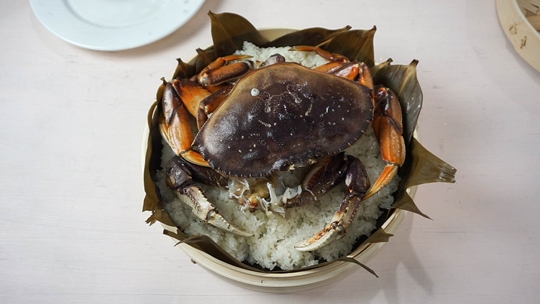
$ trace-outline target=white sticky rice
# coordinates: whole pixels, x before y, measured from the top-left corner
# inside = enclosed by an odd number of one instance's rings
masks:
[[[350,253],[355,242],[360,236],[369,235],[376,227],[376,220],[392,205],[394,199],[392,195],[397,189],[399,181],[397,177],[387,186],[374,196],[364,201],[357,213],[354,221],[348,228],[345,236],[327,246],[312,252],[302,252],[295,249],[293,245],[311,237],[328,224],[342,201],[346,190],[344,185],[339,185],[330,191],[313,204],[306,206],[284,209],[284,213],[259,210],[246,210],[240,206],[236,200],[230,197],[229,190],[201,185],[210,201],[229,222],[249,232],[253,233],[253,237],[242,237],[220,230],[205,223],[194,216],[188,206],[181,201],[184,197],[175,193],[165,186],[165,172],[160,170],[158,186],[164,199],[171,202],[166,209],[173,220],[186,235],[207,235],[226,251],[239,260],[251,264],[256,264],[270,270],[276,269],[291,270],[317,264],[323,261],[331,261]],[[371,127],[356,144],[347,149],[346,153],[357,157],[364,163],[371,181],[374,182],[387,164],[380,158],[380,150]],[[290,47],[261,49],[250,43],[245,42],[243,50],[237,53],[251,55],[256,60],[264,61],[273,54],[280,53],[289,61],[298,62],[310,68],[326,63],[324,59],[312,52],[288,51]],[[167,162],[174,154],[165,142],[162,154],[162,167],[165,168]],[[299,184],[301,177],[287,176],[288,182]]]

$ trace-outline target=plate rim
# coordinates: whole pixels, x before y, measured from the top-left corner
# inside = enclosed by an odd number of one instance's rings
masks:
[[[31,9],[36,17],[45,28],[64,41],[82,48],[99,51],[119,51],[137,48],[157,41],[169,35],[181,27],[199,11],[205,0],[171,1],[167,2],[158,14],[154,14],[143,21],[132,25],[113,27],[108,27],[96,25],[82,19],[70,8],[66,0],[29,0]],[[175,18],[161,15],[164,12]],[[142,33],[137,36],[137,32]]]

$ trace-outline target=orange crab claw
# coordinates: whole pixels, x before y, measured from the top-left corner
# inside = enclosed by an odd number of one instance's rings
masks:
[[[381,156],[387,163],[387,164],[380,176],[370,189],[366,195],[367,198],[372,196],[389,183],[396,174],[398,169],[405,162],[406,150],[405,143],[402,135],[403,131],[402,116],[401,106],[397,97],[391,90],[380,87],[376,93],[376,103],[375,114],[373,123],[375,134],[379,141],[381,152]]]
[[[190,148],[194,138],[194,136],[189,123],[189,114],[171,83],[167,82],[165,86],[162,99],[163,115],[161,119],[162,120],[159,125],[161,134],[175,153],[175,154],[179,155]]]
[[[235,62],[237,63],[228,64],[230,61],[247,59],[252,57],[247,55],[229,55],[231,56],[220,57],[200,71],[198,78],[198,82],[204,86],[212,86],[220,84],[224,82],[236,79],[242,76],[252,69],[252,65],[245,61]]]
[[[175,79],[172,84],[172,85],[180,98],[182,102],[186,107],[189,112],[192,116],[197,117],[198,110],[200,102],[204,99],[211,95],[211,92],[197,83],[193,81],[185,79]]]
[[[180,155],[187,160],[193,163],[203,166],[209,166],[209,165],[200,154],[190,149],[194,139],[194,135],[191,126],[188,111],[171,83],[167,82],[165,85],[162,99],[163,115],[159,124],[160,133],[176,155]]]

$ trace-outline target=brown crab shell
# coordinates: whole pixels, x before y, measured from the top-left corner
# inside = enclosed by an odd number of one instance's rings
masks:
[[[157,190],[156,181],[156,173],[160,168],[162,144],[158,126],[158,117],[163,114],[160,104],[164,86],[158,87],[157,100],[150,108],[148,118],[149,131],[144,160],[144,185],[146,194],[143,205],[143,211],[149,211],[153,214],[146,220],[149,225],[159,221],[167,228],[163,233],[179,240],[191,257],[202,257],[198,262],[227,280],[247,288],[268,291],[282,292],[303,290],[334,281],[338,277],[342,277],[352,271],[350,265],[357,264],[374,273],[359,261],[361,257],[368,258],[393,235],[387,232],[393,231],[403,217],[405,210],[427,217],[416,205],[411,196],[419,184],[438,182],[454,183],[456,169],[431,153],[420,144],[415,135],[423,100],[422,92],[417,78],[416,67],[419,61],[413,60],[409,65],[395,65],[391,59],[375,66],[373,40],[376,28],[365,30],[351,30],[350,26],[335,30],[319,28],[310,28],[296,31],[283,29],[270,31],[258,30],[246,19],[238,15],[230,13],[214,14],[210,12],[214,45],[204,50],[197,49],[198,55],[188,63],[179,59],[173,78],[178,77],[188,78],[197,73],[205,66],[219,56],[227,55],[242,48],[243,41],[250,41],[259,46],[321,45],[330,52],[342,54],[353,60],[365,62],[370,67],[375,83],[388,87],[396,93],[400,101],[403,113],[404,131],[407,153],[405,164],[398,170],[401,180],[398,190],[394,193],[395,201],[392,209],[378,220],[378,226],[369,238],[363,238],[349,255],[338,260],[290,271],[272,271],[251,266],[237,260],[222,249],[207,236],[185,236],[176,226],[164,210],[165,201]],[[303,282],[287,287],[284,283],[295,278],[305,278]],[[234,274],[224,273],[223,269],[234,272]]]
[[[334,155],[344,150],[355,142],[365,133],[372,121],[373,106],[370,89],[355,82],[328,74],[314,71],[295,63],[279,63],[258,69],[249,73],[236,83],[227,100],[215,111],[196,136],[194,144],[212,167],[230,176],[253,177],[266,176],[275,171],[283,171],[312,164],[329,155]],[[251,93],[255,88],[257,93]]]

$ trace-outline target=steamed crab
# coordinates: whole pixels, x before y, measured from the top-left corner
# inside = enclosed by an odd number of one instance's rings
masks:
[[[250,189],[250,195],[242,196],[245,204],[256,206],[262,200],[272,195],[266,183],[275,172],[293,170],[299,167],[310,167],[298,191],[282,200],[282,207],[298,207],[314,201],[340,182],[344,182],[348,189],[332,220],[318,234],[294,246],[299,250],[315,250],[343,236],[362,201],[372,196],[389,183],[405,159],[405,148],[400,104],[395,94],[389,89],[373,85],[369,69],[363,63],[351,62],[345,57],[327,52],[317,47],[294,47],[298,51],[315,51],[329,62],[313,69],[285,61],[281,55],[273,55],[262,63],[250,63],[248,56],[236,55],[219,58],[191,79],[176,79],[166,83],[162,100],[163,114],[160,124],[160,130],[163,137],[176,154],[167,164],[167,186],[185,196],[197,217],[213,226],[238,235],[247,236],[252,234],[228,222],[205,196],[202,189],[196,182],[227,188],[230,180],[246,178],[259,178],[265,182],[255,182]],[[344,154],[344,150],[361,138],[371,124],[380,143],[382,158],[388,163],[372,186],[362,162],[354,156]]]

